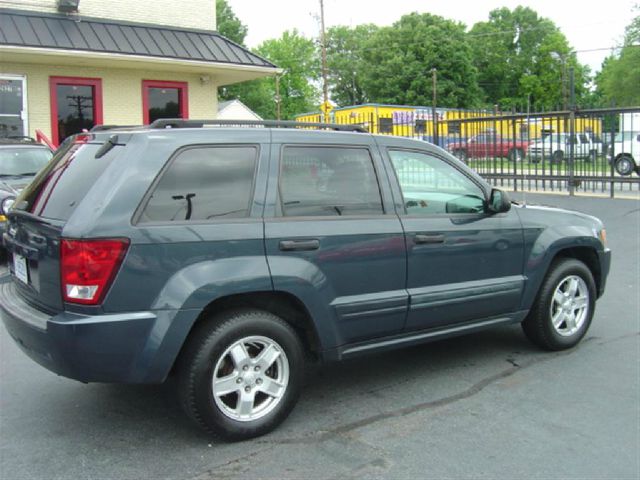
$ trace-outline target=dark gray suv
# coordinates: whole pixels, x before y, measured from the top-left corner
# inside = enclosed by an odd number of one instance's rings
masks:
[[[310,360],[329,362],[518,322],[529,339],[547,350],[572,348],[585,335],[594,313],[596,299],[603,293],[611,259],[601,221],[581,213],[511,204],[504,192],[493,188],[449,153],[425,142],[353,131],[346,127],[264,122],[255,128],[229,127],[222,122],[160,121],[144,128],[116,128],[78,136],[63,149],[19,196],[9,214],[4,243],[10,252],[11,280],[0,284],[0,312],[13,339],[31,358],[56,373],[85,382],[159,383],[175,373],[181,401],[188,415],[214,435],[241,440],[268,432],[286,418],[300,394],[304,366]]]

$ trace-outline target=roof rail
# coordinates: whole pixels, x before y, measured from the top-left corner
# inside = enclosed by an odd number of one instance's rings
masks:
[[[144,127],[141,125],[118,125],[112,124],[110,125],[96,125],[89,130],[89,132],[98,132],[112,130],[126,130],[139,129]]]
[[[0,140],[4,142],[13,143],[38,143],[34,138],[29,136],[15,135],[9,135],[11,136],[0,137]]]
[[[326,123],[287,121],[269,120],[187,120],[186,119],[160,119],[156,120],[149,125],[150,129],[191,128],[222,127],[226,126],[282,128],[323,129],[339,131],[348,131],[353,132],[368,133],[367,129],[359,125],[349,125]]]

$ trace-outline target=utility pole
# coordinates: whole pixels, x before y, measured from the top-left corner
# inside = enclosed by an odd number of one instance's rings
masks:
[[[326,35],[325,30],[324,5],[323,0],[320,0],[320,10],[321,32],[321,44],[322,66],[323,90],[323,101],[324,105],[328,105],[328,92],[327,69]],[[324,111],[323,116],[325,122],[328,122],[328,114]]]
[[[432,77],[432,117],[433,139],[433,143],[437,145],[439,144],[438,126],[437,109],[436,111],[437,103],[437,71],[436,67],[431,69]]]
[[[276,102],[276,110],[277,120],[280,121],[281,119],[281,106],[280,85],[280,74],[277,74],[275,80],[275,84],[276,94],[275,98]]]
[[[569,72],[569,92],[570,98],[569,111],[570,109],[569,118],[569,160],[569,195],[573,196],[575,192],[576,183],[574,178],[575,174],[574,170],[575,162],[574,163],[575,158],[574,139],[576,135],[575,115],[576,111],[575,100],[575,86],[574,67],[570,67]]]

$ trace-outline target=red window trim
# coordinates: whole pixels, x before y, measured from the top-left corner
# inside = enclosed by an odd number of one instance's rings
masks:
[[[102,80],[99,78],[77,77],[66,77],[52,76],[49,78],[50,100],[52,141],[56,146],[59,145],[58,116],[58,108],[56,87],[59,85],[91,86],[94,90],[94,104],[93,109],[95,124],[99,125],[103,124],[103,111]]]
[[[143,124],[149,124],[149,88],[175,88],[179,89],[180,110],[181,118],[184,119],[189,119],[188,102],[188,82],[163,81],[151,80],[142,80],[142,92]]]

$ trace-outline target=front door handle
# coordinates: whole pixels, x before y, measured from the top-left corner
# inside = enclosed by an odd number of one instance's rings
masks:
[[[315,250],[319,249],[320,245],[319,240],[315,239],[310,239],[308,240],[283,240],[279,242],[279,249],[282,251],[308,251]]]
[[[434,235],[416,234],[414,238],[414,243],[419,244],[435,244],[444,243],[445,239],[445,235],[440,234],[438,235]]]

